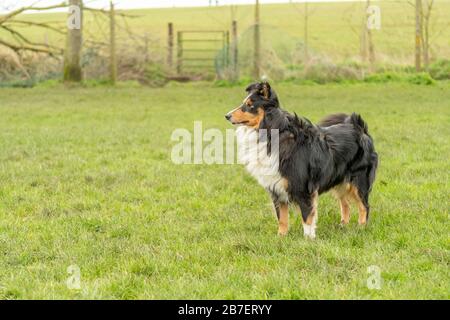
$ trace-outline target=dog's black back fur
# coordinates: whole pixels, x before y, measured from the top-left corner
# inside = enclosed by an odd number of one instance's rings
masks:
[[[368,198],[374,181],[378,163],[378,156],[374,149],[373,140],[369,134],[367,125],[359,115],[354,113],[352,115],[340,114],[328,116],[317,125],[312,124],[309,120],[288,113],[279,108],[278,99],[271,100],[265,108],[265,116],[260,125],[260,129],[268,129],[269,134],[271,129],[279,129],[279,148],[280,172],[289,182],[288,191],[290,198],[299,205],[305,220],[311,209],[311,195],[317,190],[319,194],[327,191],[336,186],[345,182],[352,183],[356,188],[368,214],[369,210]]]

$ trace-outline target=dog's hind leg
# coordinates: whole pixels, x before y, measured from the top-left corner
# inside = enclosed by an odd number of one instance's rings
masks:
[[[352,196],[358,206],[359,213],[359,217],[358,221],[359,225],[365,225],[368,221],[370,209],[369,202],[369,195],[371,191],[375,178],[378,165],[378,156],[374,151],[370,158],[370,165],[365,173],[360,174],[354,178],[351,184],[352,185],[351,190]]]
[[[368,201],[368,192],[363,192],[365,193],[358,192],[359,199],[357,199],[358,203],[359,216],[358,221],[359,225],[365,225],[367,222],[369,217],[370,207]]]
[[[369,192],[362,185],[358,186],[352,185],[351,188],[351,192],[352,196],[358,207],[359,215],[358,220],[358,224],[360,225],[364,225],[367,223],[370,207],[369,208],[368,198]]]
[[[344,225],[348,224],[350,220],[350,207],[348,199],[345,197],[338,200],[340,201],[341,219],[341,224]]]
[[[282,235],[283,236],[287,234],[288,233],[289,223],[289,207],[287,203],[281,203],[279,207],[278,229],[278,235]]]
[[[318,204],[318,193],[314,191],[314,193],[306,197],[302,197],[302,199],[299,203],[302,215],[302,219],[304,234],[306,238],[314,239],[316,236],[316,231],[318,216],[317,206]]]
[[[349,198],[351,198],[350,191],[350,185],[347,183],[342,183],[334,188],[332,191],[333,195],[338,199],[340,204],[341,218],[341,224],[344,225],[348,224],[350,220],[350,213],[351,215]]]

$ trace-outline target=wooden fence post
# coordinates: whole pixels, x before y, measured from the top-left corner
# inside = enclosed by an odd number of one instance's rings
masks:
[[[421,70],[421,52],[422,24],[422,1],[420,0],[416,0],[415,3],[415,22],[416,20],[415,29],[415,64],[416,72],[420,72]]]
[[[255,9],[255,15],[254,36],[254,76],[255,80],[259,80],[260,76],[260,55],[261,57],[260,50],[260,11],[259,0],[256,0]]]
[[[304,6],[304,50],[304,58],[305,62],[308,62],[309,60],[308,36],[309,10],[308,1],[305,1]]]
[[[375,53],[374,42],[373,40],[371,26],[368,25],[369,16],[369,12],[368,11],[371,5],[371,0],[366,0],[366,22],[367,34],[368,48],[369,58],[370,68],[372,72],[375,70],[375,58],[376,60]]]
[[[182,57],[183,53],[182,46],[182,32],[178,31],[177,34],[177,73],[179,76],[182,72]]]
[[[237,21],[233,19],[232,26],[232,50],[233,76],[233,80],[237,80],[239,78],[238,69],[238,40]]]
[[[115,12],[114,5],[111,0],[110,5],[110,78],[111,84],[115,85],[117,78],[117,60],[116,55],[115,22]]]
[[[225,33],[226,39],[226,67],[228,68],[230,65],[230,48],[231,50],[230,43],[230,35],[229,31],[226,31],[226,35]]]
[[[149,61],[149,35],[150,34],[146,33],[144,35],[144,52],[145,50],[144,57],[144,62],[147,64]]]
[[[173,23],[169,22],[171,23],[168,23],[168,49],[167,62],[169,67],[172,68],[173,66],[173,47],[174,43],[173,38],[174,37],[173,30]]]

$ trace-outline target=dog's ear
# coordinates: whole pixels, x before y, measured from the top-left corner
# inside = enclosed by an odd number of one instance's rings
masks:
[[[271,96],[271,88],[268,82],[266,81],[265,81],[261,83],[262,90],[261,88],[260,94],[266,99],[269,100]]]
[[[266,100],[274,100],[278,104],[278,100],[277,95],[270,85],[267,81],[263,81],[265,82],[254,83],[250,84],[246,89],[246,93],[256,92]]]

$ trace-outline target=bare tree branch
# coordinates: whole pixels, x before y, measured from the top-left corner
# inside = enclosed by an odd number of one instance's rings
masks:
[[[52,45],[39,43],[33,42],[17,31],[10,28],[9,27],[0,25],[0,28],[7,31],[13,35],[20,43],[25,43],[32,46],[37,47],[46,47],[46,48],[54,50],[56,52],[62,52],[62,50],[61,49],[57,47]]]
[[[5,24],[11,25],[15,24],[19,24],[28,26],[32,26],[39,27],[51,30],[60,34],[63,34],[64,36],[65,32],[62,29],[51,25],[51,22],[43,23],[29,21],[13,19],[14,20],[9,20],[4,23]],[[53,23],[57,23],[59,22],[55,22]]]
[[[20,8],[13,11],[5,15],[1,16],[0,17],[0,24],[1,24],[10,19],[18,15],[27,11],[44,11],[59,8],[67,7],[67,3],[63,2],[61,4],[44,7],[34,7],[33,5]]]
[[[9,48],[17,53],[24,51],[28,51],[49,54],[47,55],[53,56],[57,54],[61,54],[64,50],[55,46],[42,43],[34,42],[29,39],[20,32],[15,30],[14,26],[19,25],[34,26],[54,31],[61,34],[65,34],[60,29],[50,23],[41,23],[16,19],[19,15],[29,11],[45,11],[53,9],[67,7],[66,1],[56,5],[41,7],[35,6],[41,1],[35,1],[33,4],[19,8],[8,13],[0,16],[0,29],[10,33],[14,40],[14,43],[0,38],[0,44]]]
[[[51,56],[54,56],[54,52],[53,52],[47,48],[39,48],[32,46],[24,44],[19,45],[8,42],[4,40],[0,39],[0,45],[3,45],[9,48],[18,53],[22,51],[30,51],[40,53],[45,53]]]

